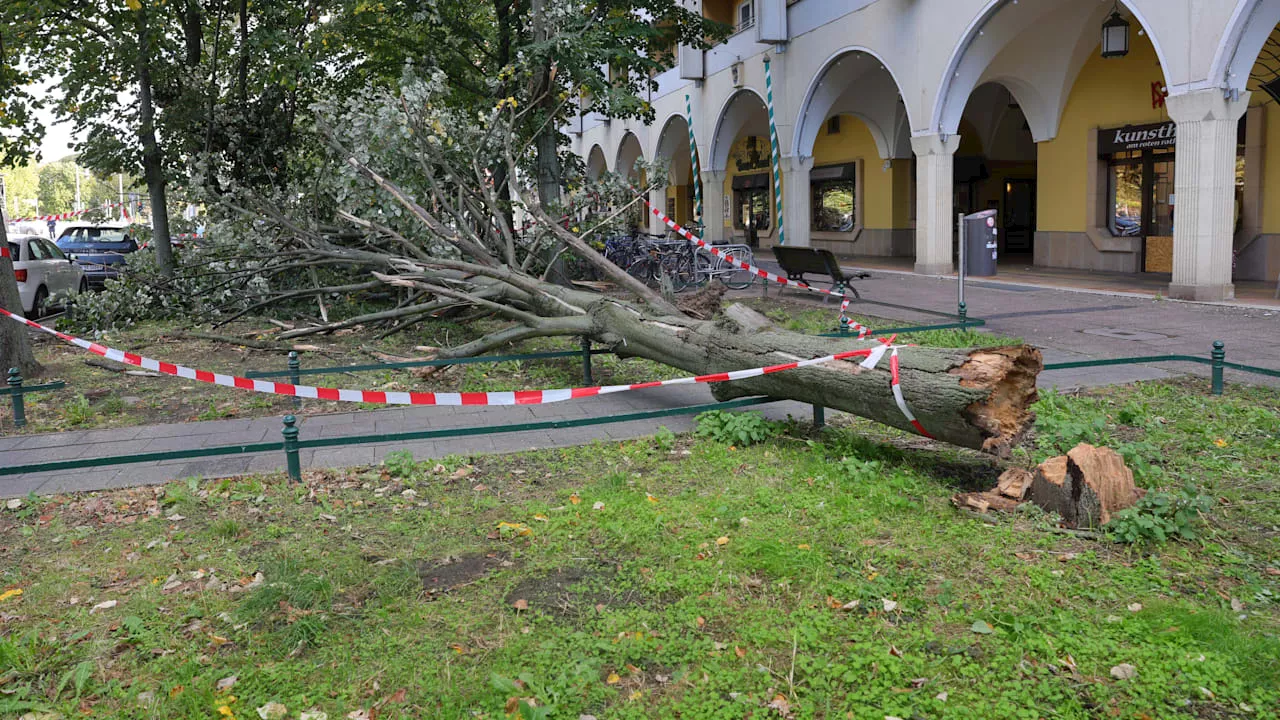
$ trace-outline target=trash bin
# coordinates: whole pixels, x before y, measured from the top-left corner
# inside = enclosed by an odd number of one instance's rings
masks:
[[[991,209],[964,216],[965,227],[966,275],[971,276],[996,276],[997,270],[998,244],[997,240],[998,230],[996,226],[996,210]]]

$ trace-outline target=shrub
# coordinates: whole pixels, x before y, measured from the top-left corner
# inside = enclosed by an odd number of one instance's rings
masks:
[[[1203,524],[1203,515],[1213,507],[1213,498],[1200,493],[1194,484],[1189,483],[1176,492],[1149,492],[1132,507],[1118,512],[1104,528],[1118,541],[1128,543],[1143,541],[1163,542],[1169,539],[1194,540],[1198,538],[1197,528]]]
[[[732,413],[720,410],[713,410],[700,414],[695,418],[697,425],[696,434],[701,437],[707,437],[717,442],[740,446],[746,446],[761,442],[781,434],[784,424],[765,419],[761,414],[753,412]]]

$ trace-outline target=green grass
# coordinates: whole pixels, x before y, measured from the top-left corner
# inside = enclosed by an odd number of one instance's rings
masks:
[[[1280,392],[1234,385],[1214,399],[1199,380],[1140,384],[1078,396],[1049,394],[1039,405],[1039,433],[1014,455],[1027,464],[1083,440],[1122,447],[1147,488],[1173,488],[1191,480],[1216,499],[1197,542],[1128,546],[1056,534],[1039,511],[1020,512],[988,525],[957,514],[948,499],[956,490],[991,485],[1001,467],[976,453],[910,442],[899,432],[842,415],[819,437],[792,423],[774,426],[750,447],[687,435],[494,457],[425,459],[396,454],[384,467],[310,471],[301,485],[265,475],[41,500],[0,513],[0,590],[23,590],[0,601],[0,718],[55,711],[66,717],[177,718],[258,717],[254,709],[275,700],[297,715],[314,707],[336,719],[377,706],[378,718],[505,718],[508,710],[557,718],[782,717],[781,706],[796,718],[1275,718],[1280,707]],[[1125,663],[1138,675],[1117,681],[1110,671]],[[451,475],[470,462],[475,468],[463,479]]]

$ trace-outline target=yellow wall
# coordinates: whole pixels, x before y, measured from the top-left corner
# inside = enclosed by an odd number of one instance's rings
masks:
[[[1263,196],[1260,208],[1262,233],[1280,233],[1280,212],[1267,210],[1280,202],[1280,116],[1270,95],[1259,88],[1260,84],[1276,76],[1280,69],[1280,61],[1270,59],[1268,55],[1280,42],[1280,26],[1272,32],[1262,56],[1252,69],[1247,87],[1251,92],[1250,106],[1272,104],[1265,111],[1264,159],[1262,172]]]
[[[1086,180],[1097,159],[1088,154],[1088,137],[1093,128],[1160,122],[1169,119],[1164,107],[1152,108],[1151,82],[1165,82],[1157,57],[1147,35],[1138,35],[1136,23],[1130,32],[1130,53],[1122,58],[1103,59],[1096,47],[1082,69],[1072,89],[1055,139],[1038,144],[1037,223],[1040,231],[1082,232],[1086,231]]]
[[[703,5],[703,16],[709,19],[733,26],[735,23],[734,12],[736,4],[734,0],[704,0]]]
[[[907,227],[906,216],[908,207],[905,192],[905,176],[909,169],[910,161],[895,161],[890,170],[885,170],[873,137],[864,122],[855,116],[841,114],[840,133],[828,135],[826,123],[816,139],[813,152],[815,167],[859,161],[864,161],[860,178],[861,212],[859,223],[867,229],[888,229],[896,227]],[[895,218],[895,193],[900,194],[897,210],[899,218]]]

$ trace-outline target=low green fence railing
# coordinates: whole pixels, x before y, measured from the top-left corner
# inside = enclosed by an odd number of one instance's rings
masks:
[[[0,397],[7,396],[12,397],[12,408],[14,423],[17,428],[25,427],[27,423],[25,412],[25,394],[56,390],[66,387],[64,381],[55,381],[39,385],[27,386],[23,384],[23,379],[18,368],[14,367],[9,370],[7,380],[7,387],[0,388]]]
[[[756,397],[720,403],[712,403],[599,417],[540,421],[497,426],[481,426],[302,440],[295,416],[285,416],[281,441],[93,458],[84,458],[35,464],[0,467],[0,476],[187,459],[284,451],[289,475],[296,480],[301,478],[300,454],[302,450],[360,444],[396,442],[579,427],[694,414],[716,409],[733,409],[775,402],[776,398]],[[1217,396],[1224,392],[1224,370],[1229,369],[1280,378],[1280,370],[1225,361],[1225,344],[1215,340],[1209,357],[1178,354],[1140,356],[1048,363],[1044,370],[1056,370],[1168,362],[1187,362],[1211,366],[1211,392]],[[288,376],[294,379],[300,375],[438,365],[574,357],[582,357],[585,380],[591,382],[590,356],[609,352],[593,349],[585,341],[582,350],[557,352],[354,366],[302,369],[296,353],[290,353],[288,370],[254,373],[258,377]],[[10,372],[7,388],[0,393],[13,397],[16,415],[21,416],[23,393],[58,389],[64,386],[60,381],[37,386],[24,386],[16,369]],[[825,408],[816,404],[813,408],[814,426],[821,427],[825,421]],[[913,328],[900,328],[884,332],[907,332]],[[939,329],[922,325],[920,329]]]
[[[85,458],[25,465],[0,467],[0,476],[101,467],[139,463],[284,451],[288,475],[295,480],[301,480],[301,450],[372,443],[382,443],[568,428],[618,423],[700,413],[712,410],[734,409],[776,402],[774,398],[754,397],[737,400],[597,417],[540,421],[497,426],[481,426],[302,440],[296,417],[290,414],[283,419],[282,441],[94,458]],[[821,425],[821,410],[815,406],[815,424]]]

